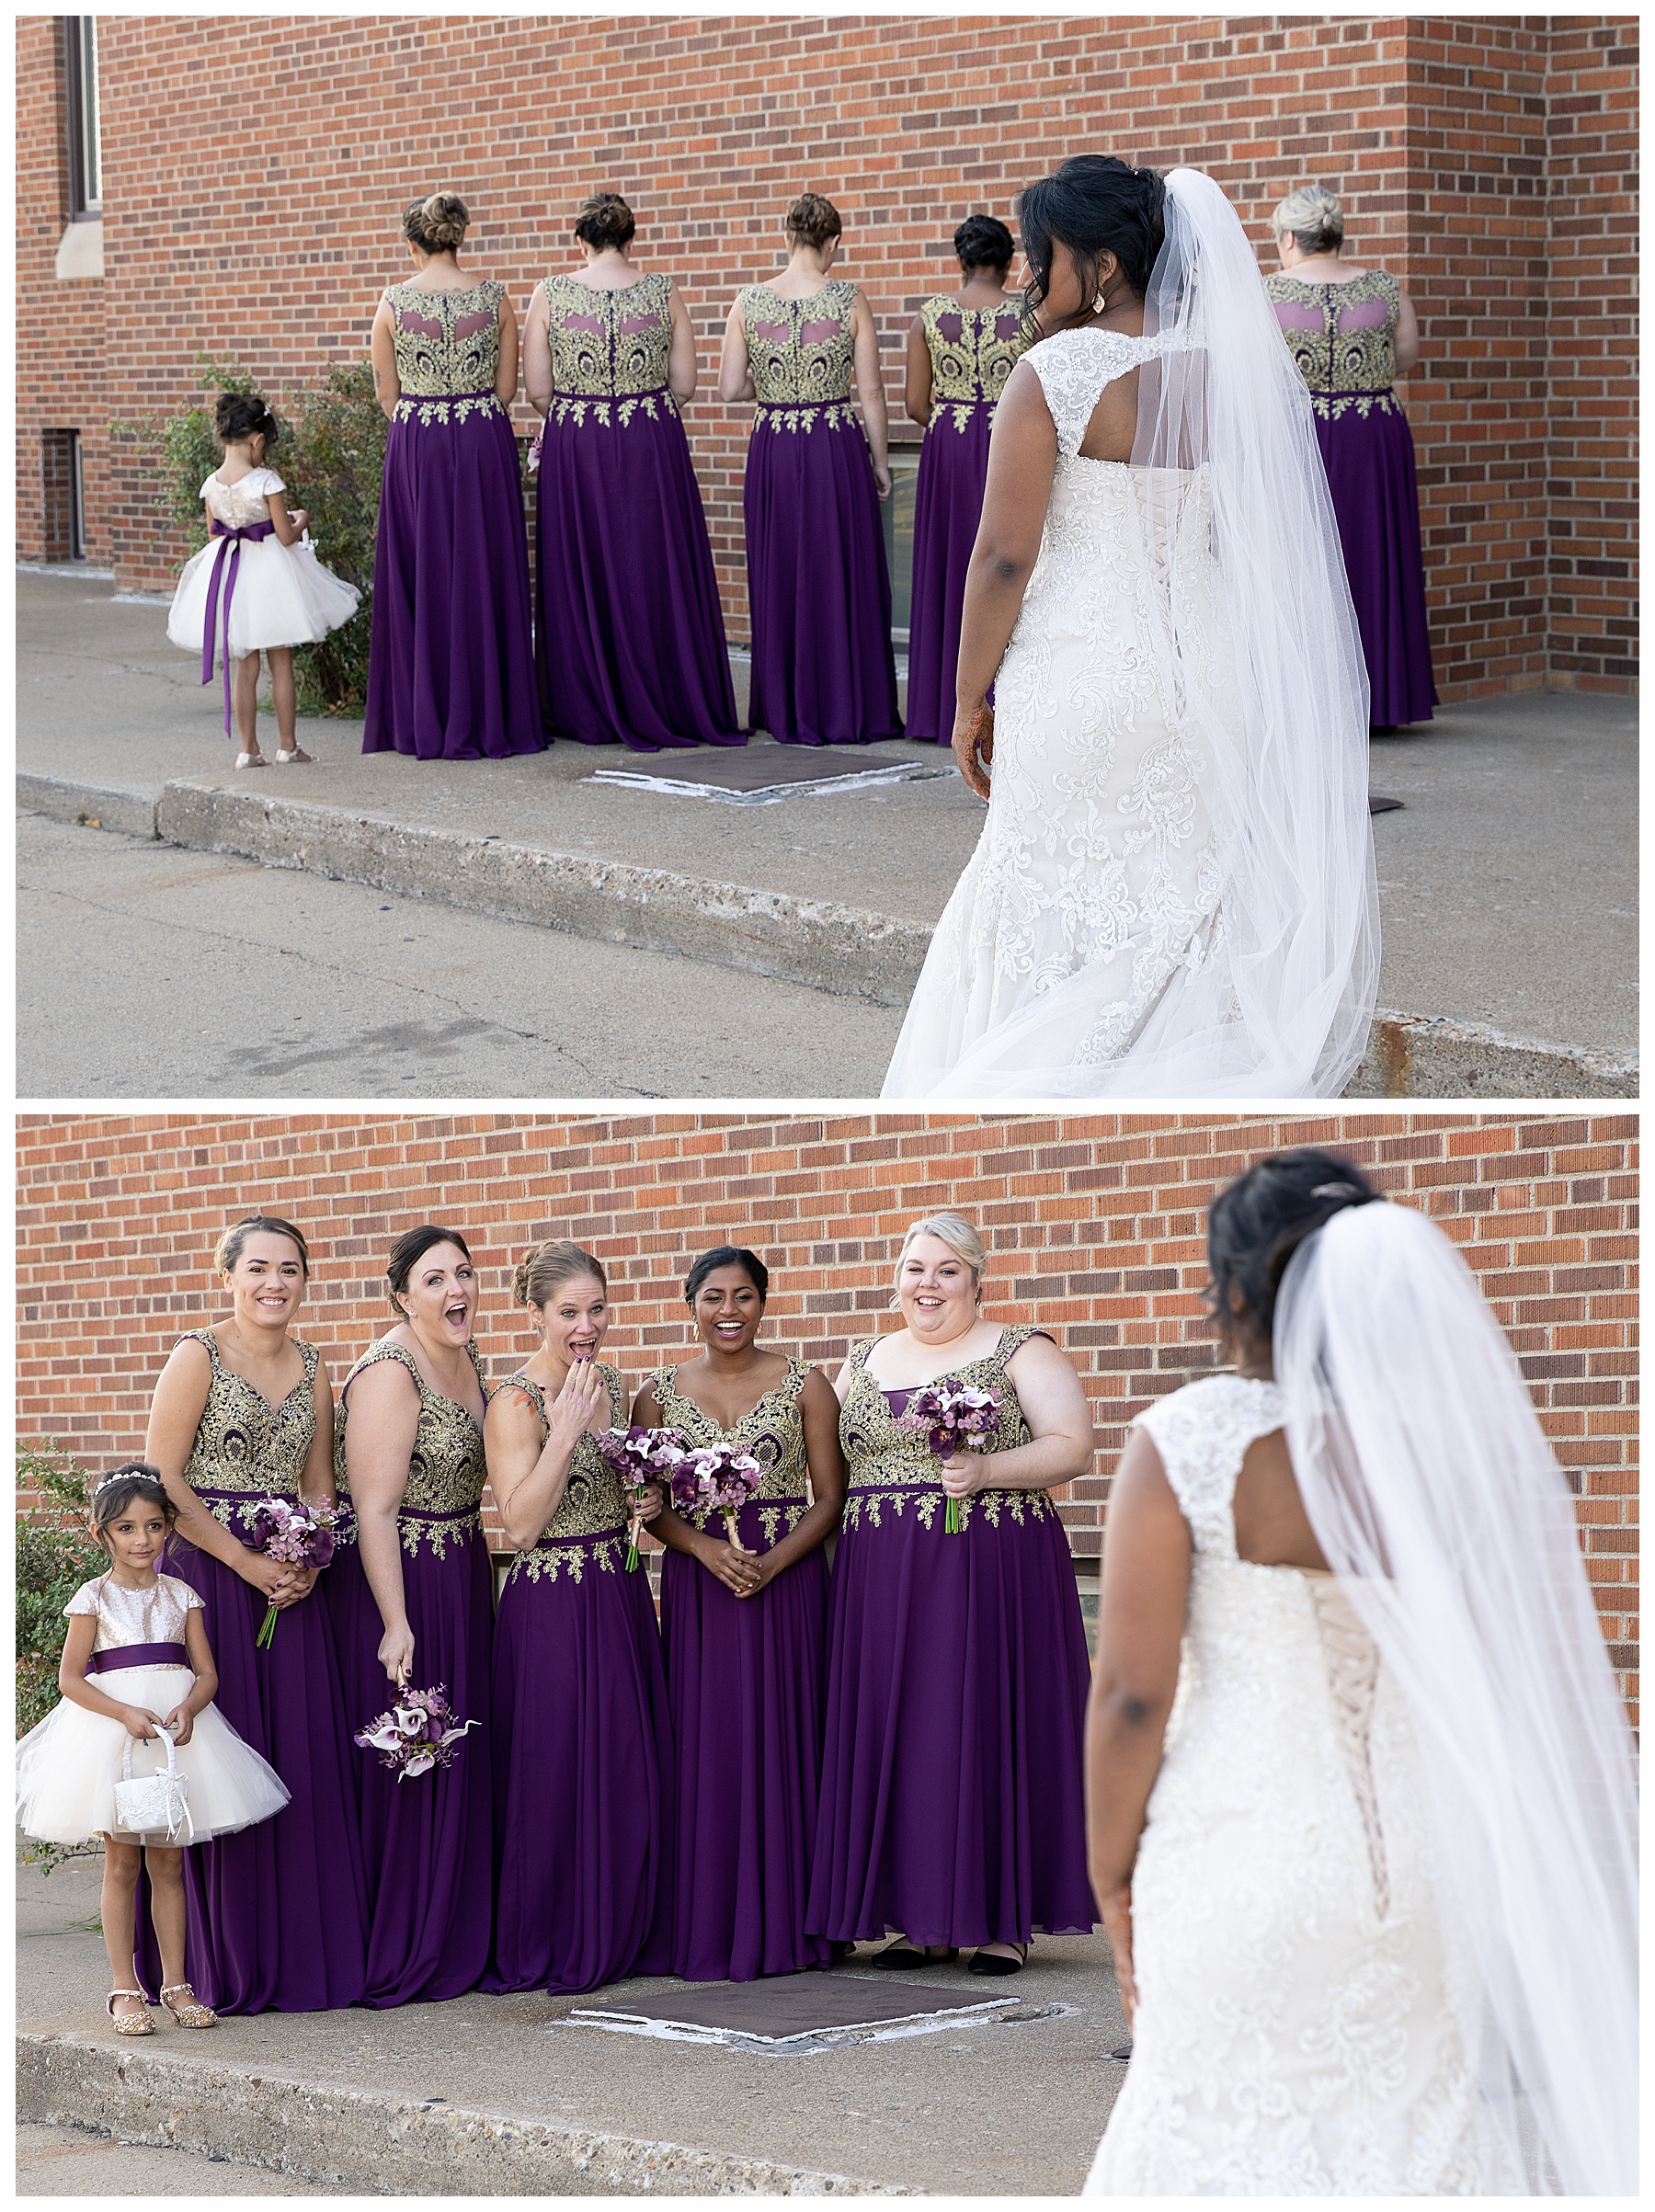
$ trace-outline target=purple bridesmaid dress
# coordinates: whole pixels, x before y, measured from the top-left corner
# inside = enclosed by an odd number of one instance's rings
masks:
[[[739,1599],[693,1557],[669,1549],[663,1562],[661,1613],[678,1773],[673,1972],[691,1981],[748,1980],[831,1962],[829,1943],[804,1932],[817,1819],[825,1682],[827,1570],[820,1546],[787,1568],[755,1598]],[[671,1368],[653,1377],[661,1419],[697,1446],[727,1443],[755,1457],[763,1470],[759,1491],[739,1511],[737,1531],[750,1552],[767,1552],[797,1524],[810,1503],[800,1399],[810,1368],[790,1358],[786,1376],[727,1432],[674,1385]]]
[[[333,1565],[309,1597],[280,1613],[268,1648],[256,1645],[268,1606],[263,1595],[211,1554],[175,1539],[166,1566],[202,1596],[204,1625],[220,1679],[214,1704],[232,1727],[277,1770],[292,1798],[270,1821],[186,1851],[187,1973],[199,1997],[224,2013],[332,2009],[360,2001],[364,1988],[367,1911],[349,1738],[330,1616],[323,1596]],[[211,1328],[185,1332],[207,1349],[212,1368],[208,1398],[183,1475],[207,1511],[245,1543],[258,1500],[268,1495],[295,1499],[314,1434],[315,1348],[301,1342],[304,1379],[274,1408],[251,1382],[223,1366]],[[152,1990],[159,1988],[160,1964],[147,1910],[140,1910],[140,1963]]]
[[[907,732],[911,739],[950,744],[954,719],[955,682],[966,571],[980,521],[995,404],[1024,345],[1022,306],[1012,300],[1001,307],[969,309],[948,294],[925,301],[919,315],[931,361],[932,402],[918,472],[909,630]]]
[[[444,1685],[458,1721],[476,1720],[451,1765],[404,1783],[381,1764],[379,1754],[353,1747],[369,1915],[364,2003],[376,2008],[456,1997],[475,1987],[486,1964],[490,1930],[490,1747],[491,1568],[479,1508],[486,1474],[482,1431],[467,1408],[430,1389],[405,1347],[382,1339],[356,1362],[341,1391],[336,1434],[336,1479],[341,1499],[348,1495],[345,1449],[351,1383],[371,1363],[394,1358],[405,1367],[419,1390],[420,1407],[408,1480],[398,1516],[406,1613],[416,1642],[410,1689]],[[355,1731],[394,1702],[395,1692],[376,1655],[384,1630],[354,1540],[346,1545],[325,1579],[336,1628],[348,1723]]]
[[[495,394],[503,285],[492,279],[457,291],[426,291],[407,283],[389,288],[401,394],[388,434],[376,535],[364,753],[394,750],[424,759],[498,758],[544,748],[535,683],[520,465],[508,410]]]
[[[671,279],[652,274],[620,291],[600,290],[563,276],[545,279],[554,390],[542,440],[537,504],[537,667],[545,720],[556,733],[589,744],[622,743],[638,751],[746,741],[737,718],[718,589],[701,497],[677,402],[668,388]]]
[[[1274,311],[1308,388],[1371,684],[1370,723],[1378,729],[1429,720],[1438,698],[1433,680],[1424,587],[1415,455],[1410,426],[1393,390],[1394,338],[1402,296],[1396,277],[1372,269],[1349,281],[1309,283],[1284,272],[1264,279]]]
[[[946,1534],[939,1466],[921,1439],[896,1426],[910,1391],[883,1392],[866,1370],[872,1340],[858,1344],[841,1423],[850,1492],[833,1574],[827,1722],[820,1817],[806,1926],[833,1940],[877,1939],[897,1930],[917,1944],[1025,1944],[1033,1933],[1090,1932],[1095,1913],[1087,1870],[1082,1797],[1082,1730],[1090,1676],[1075,1579],[1060,1519],[1044,1491],[984,1490],[966,1501],[964,1530]],[[1030,1440],[1005,1366],[1035,1329],[1008,1327],[993,1354],[950,1372],[1006,1395],[995,1449],[1011,1449]]]
[[[743,501],[753,649],[749,722],[781,742],[816,745],[867,743],[902,735],[891,634],[891,595],[878,494],[866,439],[849,400],[854,373],[850,320],[856,287],[834,279],[805,300],[785,298],[766,285],[748,287],[740,296],[757,405],[748,451]]]
[[[672,1746],[658,1634],[645,1571],[624,1572],[627,1513],[619,1483],[588,1433],[579,1440],[559,1509],[538,1541],[517,1555],[502,1593],[495,1647],[494,1794],[497,1905],[494,1950],[483,1985],[488,1990],[584,1991],[627,1977],[671,1971],[671,1889],[665,1861],[671,1823]],[[498,1386],[518,1389],[533,1404],[545,1433],[546,1397],[540,1385],[519,1374]],[[604,1365],[613,1427],[626,1424],[626,1401],[619,1374]]]

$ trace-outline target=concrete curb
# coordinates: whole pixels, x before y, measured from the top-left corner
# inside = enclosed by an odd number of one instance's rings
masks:
[[[918,2195],[917,2190],[675,2145],[313,2084],[190,2058],[162,2057],[71,2036],[17,2035],[16,2112],[19,2121],[77,2126],[135,2142],[196,2152],[366,2195]]]
[[[18,804],[26,810],[190,849],[223,852],[638,949],[679,954],[885,1006],[906,1007],[930,942],[930,927],[863,909],[582,855],[529,848],[366,814],[175,779],[157,796],[31,774],[17,775]],[[1491,1026],[1381,1009],[1363,1064],[1344,1094],[1348,1098],[1498,1099],[1638,1097],[1638,1056],[1514,1038]]]

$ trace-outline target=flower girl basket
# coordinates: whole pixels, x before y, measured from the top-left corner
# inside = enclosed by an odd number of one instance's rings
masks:
[[[188,1804],[188,1778],[177,1769],[175,1745],[171,1735],[164,1732],[166,1758],[166,1767],[135,1777],[132,1771],[135,1739],[129,1735],[124,1748],[121,1780],[114,1785],[115,1807],[118,1825],[131,1834],[165,1835],[169,1844],[180,1840],[188,1841],[194,1832]]]

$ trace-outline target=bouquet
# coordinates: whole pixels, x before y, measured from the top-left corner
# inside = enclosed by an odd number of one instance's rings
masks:
[[[741,1543],[736,1519],[740,1507],[759,1490],[763,1473],[757,1460],[723,1445],[700,1448],[684,1453],[672,1467],[669,1478],[672,1503],[682,1513],[713,1510],[723,1513],[729,1543],[735,1550],[745,1552],[749,1548]]]
[[[1000,1426],[1001,1392],[995,1388],[985,1390],[969,1387],[956,1378],[945,1376],[912,1393],[897,1426],[925,1436],[930,1452],[944,1461],[963,1450],[984,1451]],[[945,1533],[960,1533],[963,1525],[957,1499],[946,1498]]]
[[[336,1546],[335,1529],[345,1516],[337,1506],[267,1496],[254,1510],[252,1548],[281,1563],[319,1569],[329,1564]],[[270,1603],[256,1641],[257,1648],[267,1648],[272,1643],[280,1611],[278,1604]]]
[[[640,1565],[637,1545],[644,1493],[650,1483],[668,1477],[673,1466],[684,1454],[686,1444],[681,1433],[672,1428],[631,1427],[602,1431],[594,1438],[599,1454],[619,1478],[629,1509],[628,1545],[624,1571],[636,1571]]]
[[[360,1748],[379,1751],[382,1764],[397,1774],[398,1782],[451,1764],[457,1756],[459,1743],[468,1729],[480,1725],[476,1720],[456,1721],[442,1683],[425,1691],[401,1692],[398,1702],[352,1738]]]

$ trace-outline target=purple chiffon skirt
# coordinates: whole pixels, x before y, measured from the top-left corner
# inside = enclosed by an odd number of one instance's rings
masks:
[[[1432,676],[1423,574],[1415,455],[1410,425],[1398,407],[1388,413],[1375,406],[1364,417],[1353,405],[1333,420],[1316,414],[1315,422],[1341,541],[1370,684],[1370,723],[1377,728],[1431,720],[1438,698]]]
[[[369,1916],[364,2003],[375,2008],[455,1997],[477,1986],[489,1953],[492,1856],[490,1784],[491,1572],[485,1536],[474,1529],[448,1538],[440,1559],[422,1536],[417,1554],[401,1556],[406,1606],[416,1647],[410,1688],[444,1684],[458,1721],[476,1720],[452,1765],[402,1783],[372,1753],[353,1747]],[[355,1543],[340,1551],[324,1577],[334,1621],[348,1725],[355,1731],[393,1703],[396,1693],[376,1656],[383,1626]]]
[[[957,420],[961,410],[950,402],[934,409],[921,450],[918,474],[909,628],[907,734],[912,739],[951,744],[955,711],[956,674],[966,572],[980,522],[994,411],[991,402],[974,405],[962,429]]]
[[[537,507],[537,666],[544,719],[556,733],[589,744],[622,743],[636,750],[745,743],[737,718],[719,596],[702,502],[682,423],[665,393],[604,405],[633,408],[627,423],[599,421],[588,401],[585,417],[549,416],[542,442]]]
[[[211,1553],[175,1542],[165,1567],[202,1595],[204,1625],[220,1678],[214,1702],[225,1720],[276,1769],[292,1798],[274,1818],[242,1831],[186,1850],[187,1976],[200,2000],[225,2013],[333,2009],[359,2002],[364,1992],[367,1909],[352,1764],[360,1756],[349,1741],[331,1622],[323,1593],[331,1566],[311,1596],[280,1613],[272,1644],[261,1651],[256,1642],[267,1611],[265,1597]],[[145,1900],[138,1916],[138,1965],[153,1994],[160,1988],[160,1962]]]
[[[1053,1511],[1018,1523],[1003,1510],[997,1527],[976,1507],[964,1532],[945,1534],[940,1498],[930,1527],[921,1524],[911,1492],[901,1515],[881,1491],[881,1524],[845,1527],[834,1566],[822,1799],[806,1927],[834,1940],[876,1939],[898,1930],[915,1944],[964,1945],[1026,1942],[1033,1933],[1090,1932],[1095,1916],[1086,1862],[1082,1794],[1082,1731],[1090,1675],[1074,1575],[1061,1524]]]
[[[821,405],[758,410],[749,439],[743,492],[752,644],[749,723],[781,742],[816,745],[867,743],[902,735],[891,634],[891,595],[878,494],[866,439],[858,421]]]
[[[665,1860],[670,1824],[672,1748],[658,1635],[646,1572],[605,1568],[588,1552],[577,1579],[565,1563],[536,1580],[519,1568],[506,1584],[496,1630],[494,1794],[497,1904],[494,1951],[482,1986],[488,1990],[584,1991],[633,1975],[671,1971],[671,1895]]]
[[[428,759],[496,758],[542,750],[546,743],[537,701],[531,635],[526,535],[517,446],[506,415],[472,409],[462,420],[395,420],[389,426],[376,538],[364,753],[393,750]],[[437,402],[453,411],[461,401]]]
[[[678,1771],[677,1833],[673,1855],[677,1918],[671,1971],[691,1981],[746,1980],[830,1963],[828,1942],[804,1933],[817,1819],[824,1701],[828,1575],[819,1548],[786,1569],[756,1598],[739,1599],[692,1557],[669,1550],[663,1563],[662,1625]],[[737,1527],[749,1550],[767,1550],[756,1500],[742,1509]]]

